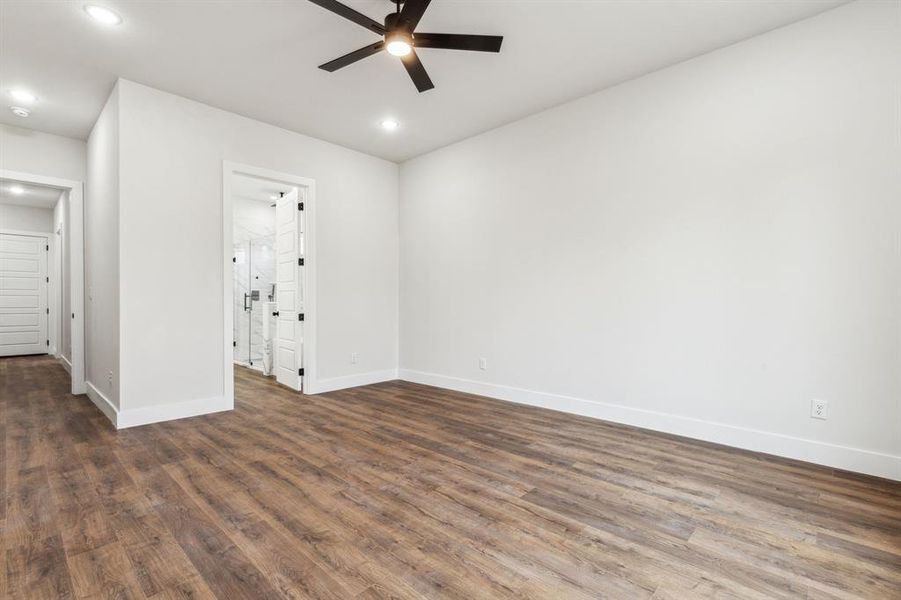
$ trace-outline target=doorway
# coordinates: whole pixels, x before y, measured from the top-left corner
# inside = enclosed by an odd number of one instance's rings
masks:
[[[314,183],[310,179],[254,167],[225,162],[223,178],[223,221],[225,336],[225,393],[233,401],[235,369],[250,369],[258,376],[271,377],[281,385],[299,392],[308,391],[315,367],[314,355],[315,325],[312,286],[312,244],[310,223],[314,204]]]
[[[86,392],[84,364],[84,253],[83,230],[83,182],[0,169],[0,356],[39,354],[50,354],[57,358],[71,376],[71,394],[82,394]]]

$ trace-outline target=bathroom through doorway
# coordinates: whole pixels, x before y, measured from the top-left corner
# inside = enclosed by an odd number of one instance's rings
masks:
[[[312,196],[312,182],[290,176],[282,176],[249,168],[226,168],[225,177],[226,211],[224,229],[230,272],[226,271],[226,313],[230,320],[226,337],[230,342],[226,371],[233,395],[235,369],[247,369],[255,374],[273,378],[278,383],[297,391],[303,391],[305,378],[305,354],[308,349],[307,316],[305,300],[307,259],[306,206]]]

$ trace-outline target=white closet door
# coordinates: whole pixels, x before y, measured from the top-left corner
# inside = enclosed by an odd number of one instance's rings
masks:
[[[48,352],[48,286],[47,281],[48,263],[45,238],[8,234],[0,234],[0,356],[35,354],[44,354]]]
[[[303,362],[302,282],[299,262],[302,255],[300,245],[303,215],[300,205],[302,199],[296,189],[278,199],[276,206],[277,308],[278,312],[276,346],[276,378],[279,383],[296,390],[301,390],[302,380],[300,373]]]

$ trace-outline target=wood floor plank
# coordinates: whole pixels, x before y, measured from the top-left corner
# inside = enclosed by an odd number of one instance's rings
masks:
[[[15,488],[9,492],[7,514],[3,529],[4,545],[8,549],[18,545],[36,543],[43,539],[59,533],[59,523],[45,467],[36,466],[16,471]]]
[[[221,530],[213,523],[193,504],[182,501],[178,503],[166,503],[154,508],[205,581],[218,597],[240,599],[253,599],[276,598],[280,596],[260,572]]]
[[[108,521],[107,515],[89,479],[83,469],[71,469],[61,472],[52,472],[48,478],[54,502],[58,512],[58,524],[64,547],[68,556],[95,549],[117,541],[116,536]]]
[[[201,576],[197,575],[171,585],[155,594],[146,596],[151,600],[211,600],[217,598],[210,588],[206,584]]]
[[[75,594],[61,539],[57,534],[41,539],[33,537],[27,539],[22,543],[6,549],[7,592],[10,599],[43,599],[52,600],[74,598]]]
[[[104,546],[67,557],[68,570],[71,574],[77,598],[93,597],[125,599],[142,598],[143,594],[138,583],[130,562],[119,542],[114,542]]]
[[[87,398],[69,395],[67,373],[48,357],[0,358],[0,598],[324,598],[333,599],[504,598],[537,599],[652,598],[656,600],[810,598],[887,600],[901,597],[901,483],[526,406],[404,382],[389,382],[314,396],[299,395],[248,369],[236,368],[235,411],[116,432]]]
[[[7,504],[7,482],[6,469],[7,465],[6,454],[6,433],[5,420],[0,423],[0,523],[4,522],[6,518]],[[0,415],[2,415],[4,409],[0,408]]]

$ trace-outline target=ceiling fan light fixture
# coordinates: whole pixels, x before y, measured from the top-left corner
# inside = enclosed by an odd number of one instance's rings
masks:
[[[386,15],[383,24],[336,0],[308,0],[311,2],[380,36],[380,40],[318,66],[322,70],[333,72],[386,50],[389,54],[402,58],[401,62],[419,93],[426,92],[435,86],[413,47],[498,53],[504,37],[493,35],[484,35],[425,33],[418,31],[417,27],[431,0],[392,0],[396,5],[396,11]]]
[[[392,55],[400,57],[407,56],[412,50],[413,43],[412,36],[399,31],[387,34],[385,38],[386,46],[387,51]]]

